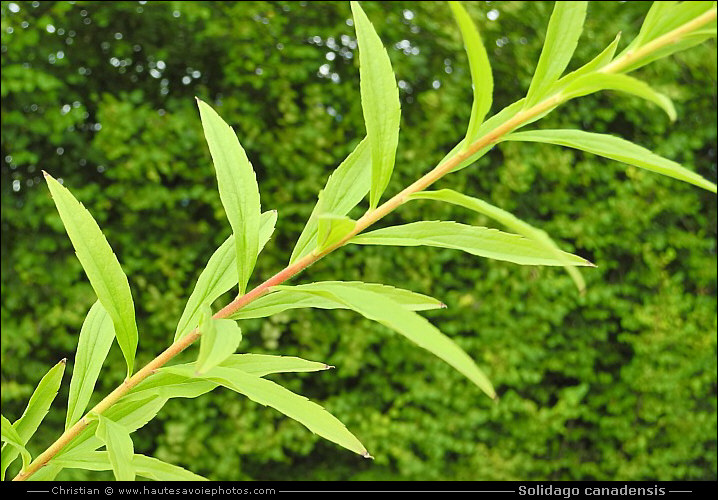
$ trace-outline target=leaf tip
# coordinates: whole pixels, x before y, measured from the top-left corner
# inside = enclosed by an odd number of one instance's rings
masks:
[[[365,450],[362,454],[362,457],[366,459],[369,459],[374,460],[374,458],[373,456],[369,454],[369,452]]]
[[[333,365],[324,364],[324,365],[323,369],[326,370],[337,368]]]
[[[441,302],[439,304],[439,308],[444,309],[448,308],[448,307],[445,303]]]
[[[64,359],[60,360],[60,363],[64,365],[66,365],[67,361],[67,358],[62,358]]]

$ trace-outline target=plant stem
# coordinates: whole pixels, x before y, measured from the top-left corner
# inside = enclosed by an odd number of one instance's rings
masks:
[[[283,283],[335,250],[345,245],[352,238],[406,202],[410,195],[425,189],[447,174],[478,151],[495,143],[502,137],[544,112],[562,103],[565,97],[558,93],[542,101],[530,108],[520,111],[511,118],[474,142],[468,147],[438,165],[429,172],[378,207],[365,213],[358,221],[354,229],[338,242],[319,253],[311,253],[290,265],[250,291],[236,299],[212,316],[217,319],[225,318],[270,291],[273,286]],[[200,336],[196,329],[175,342],[150,362],[115,389],[76,423],[62,434],[56,441],[15,477],[12,481],[25,481],[45,465],[90,424],[89,413],[101,414],[114,404],[134,387],[167,363],[196,341]],[[701,27],[716,18],[716,9],[714,8],[668,33],[659,37],[633,52],[629,52],[602,68],[601,72],[618,72],[635,61],[663,47],[679,40],[681,36]]]
[[[283,283],[325,256],[345,244],[353,237],[404,203],[411,194],[425,189],[476,152],[491,144],[523,123],[556,105],[559,101],[558,97],[552,97],[516,114],[509,120],[476,141],[463,151],[445,161],[377,208],[368,212],[358,220],[355,229],[338,242],[320,253],[311,253],[287,267],[250,291],[237,298],[214,315],[216,319],[226,318],[246,305],[269,292],[271,287]],[[56,455],[90,424],[88,413],[101,414],[137,385],[179,354],[201,336],[196,329],[175,342],[159,355],[116,388],[81,419],[66,431],[48,448],[33,461],[25,470],[20,472],[13,480],[18,481],[26,480]]]

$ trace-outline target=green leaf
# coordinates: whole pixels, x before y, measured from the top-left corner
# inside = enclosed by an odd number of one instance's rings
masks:
[[[273,234],[275,230],[278,214],[277,210],[270,210],[261,214],[260,218],[260,222],[258,255],[260,254]]]
[[[172,464],[167,463],[155,458],[139,454],[135,454],[133,460],[133,464],[138,475],[156,481],[207,481],[207,479],[183,468]]]
[[[133,463],[134,449],[131,437],[129,431],[123,426],[99,414],[98,427],[97,425],[96,435],[105,445],[108,453],[108,457],[116,480],[121,481],[134,481],[135,477],[135,469]]]
[[[41,380],[33,393],[23,414],[13,425],[26,444],[34,434],[44,419],[48,411],[58,392],[63,376],[67,361],[63,359],[50,369],[47,373]]]
[[[242,338],[241,330],[235,321],[226,319],[213,319],[208,306],[206,306],[206,310],[202,317],[199,327],[199,332],[201,333],[199,354],[197,361],[197,372],[201,374],[222,362],[235,352]]]
[[[157,481],[206,481],[206,479],[181,467],[164,462],[158,459],[140,454],[133,454],[132,462],[136,475]],[[109,454],[105,451],[91,451],[64,457],[54,462],[56,466],[96,471],[112,470]]]
[[[628,50],[642,45],[646,42],[650,41],[665,32],[660,26],[664,24],[671,12],[679,2],[675,1],[654,1],[644,19],[639,33],[624,52]]]
[[[461,250],[474,255],[526,265],[563,266],[564,262],[577,266],[593,266],[590,262],[580,257],[564,252],[561,260],[543,246],[521,236],[483,227],[470,226],[451,221],[422,221],[397,226],[393,226],[358,235],[349,242],[359,244],[409,246],[418,246],[423,245]]]
[[[65,429],[71,428],[82,416],[93,393],[98,376],[112,344],[115,334],[112,319],[98,300],[90,309],[81,327],[70,386]]]
[[[298,395],[271,381],[246,373],[241,370],[218,366],[206,373],[203,377],[246,396],[257,403],[274,408],[282,413],[304,425],[313,432],[324,438],[365,457],[370,457],[367,451],[354,435],[350,433],[342,423],[319,405],[302,396]],[[183,366],[175,366],[162,369],[168,372],[188,376],[192,376],[191,367]]]
[[[471,116],[466,136],[466,146],[478,138],[478,130],[490,108],[492,103],[493,85],[493,78],[489,60],[478,30],[461,3],[452,0],[449,4],[455,17],[461,32],[468,58],[473,86],[473,100]]]
[[[231,235],[214,253],[210,258],[205,268],[200,275],[193,291],[189,298],[178,324],[174,338],[175,342],[189,333],[198,325],[201,312],[201,305],[210,305],[218,298],[238,283],[235,261],[235,239]],[[273,233],[277,218],[277,212],[273,210],[262,214],[260,221],[259,251],[261,251]]]
[[[597,71],[612,61],[621,37],[621,32],[619,32],[611,43],[600,53],[593,59],[578,69],[561,78],[558,83],[559,88],[563,88],[570,83],[580,77]]]
[[[553,254],[564,266],[572,278],[581,293],[585,292],[585,283],[579,272],[568,262],[563,253],[546,233],[517,218],[513,214],[479,199],[465,195],[449,189],[441,189],[443,190],[415,193],[409,197],[413,199],[429,199],[447,202],[464,207],[492,218],[518,234],[535,241]]]
[[[312,297],[305,294],[300,294],[294,293],[290,290],[276,290],[269,294],[261,297],[230,315],[228,319],[235,319],[233,320],[268,317],[291,309],[305,308],[334,309],[338,307],[336,302],[319,297]]]
[[[22,439],[18,433],[6,417],[1,416],[2,441],[5,442],[14,449],[16,454],[18,453],[22,455],[23,467],[23,471],[32,460],[30,453],[26,449]],[[2,472],[2,481],[4,479],[7,466],[3,465]]]
[[[48,174],[43,172],[54,201],[77,256],[99,300],[112,319],[118,343],[126,360],[128,378],[132,373],[138,338],[134,306],[128,281],[116,257],[101,230],[87,209],[63,186]]]
[[[716,37],[715,21],[709,29],[699,29],[687,34],[683,35],[680,40],[669,44],[626,66],[621,71],[627,73],[635,70],[657,60],[667,57],[675,53],[683,51]]]
[[[209,105],[197,99],[204,131],[216,171],[220,197],[233,231],[235,241],[238,275],[239,293],[243,295],[255,264],[259,248],[260,208],[260,197],[255,172],[233,130]]]
[[[615,74],[598,72],[584,75],[578,78],[564,88],[561,92],[567,99],[571,99],[603,90],[614,90],[623,92],[637,96],[647,100],[657,105],[666,112],[672,122],[676,120],[676,112],[673,103],[667,96],[656,91],[644,82],[623,74]]]
[[[371,183],[371,150],[368,139],[365,137],[330,176],[324,188],[320,193],[318,202],[315,206],[295,246],[290,259],[290,264],[307,255],[316,247],[317,243],[318,218],[320,213],[329,213],[337,215],[347,215],[351,209],[357,206],[369,191]]]
[[[318,216],[317,237],[317,252],[321,252],[329,248],[340,241],[354,229],[356,225],[356,221],[344,215],[329,214],[325,213]]]
[[[221,366],[240,370],[246,373],[260,377],[263,377],[270,374],[291,372],[292,373],[323,371],[334,367],[324,363],[302,359],[297,357],[260,354],[234,354],[224,361]]]
[[[397,302],[384,295],[354,286],[350,283],[330,283],[324,282],[290,287],[294,290],[327,297],[338,301],[367,318],[380,323],[395,331],[446,362],[468,378],[490,397],[495,398],[495,392],[489,380],[466,353],[454,342],[421,316],[404,308]]]
[[[150,397],[146,399],[138,401],[126,401],[118,402],[106,411],[103,415],[126,428],[131,433],[142,427],[152,420],[160,411],[166,402],[166,399],[159,397]]]
[[[347,308],[343,304],[331,299],[319,296],[308,295],[304,293],[294,291],[292,287],[285,286],[254,301],[231,315],[230,319],[242,319],[266,317],[291,309],[302,308],[335,309]],[[443,303],[432,297],[382,284],[355,282],[328,281],[317,283],[347,285],[356,288],[361,288],[390,298],[406,309],[416,311],[434,309],[445,307]]]
[[[32,481],[54,481],[57,475],[63,468],[55,465],[50,462],[33,474],[31,478]]]
[[[569,2],[557,1],[550,19],[542,51],[531,83],[526,97],[525,108],[530,108],[548,95],[568,65],[573,55],[583,28],[587,5],[586,1],[573,1]]]
[[[716,194],[716,185],[701,176],[670,160],[662,157],[645,148],[620,138],[604,134],[592,133],[579,130],[559,130],[540,130],[514,133],[507,136],[503,140],[549,143],[577,149],[625,163],[690,183],[712,192]]]
[[[143,399],[136,400],[123,398],[103,413],[103,416],[117,423],[127,429],[131,433],[144,426],[158,414],[167,400],[155,395],[151,395]],[[81,453],[85,451],[91,451],[102,446],[103,442],[95,435],[98,423],[95,418],[79,433],[77,437],[73,440],[58,453],[57,457],[63,456],[68,453]]]
[[[108,451],[84,451],[68,453],[52,461],[52,464],[63,468],[76,469],[80,469],[92,471],[106,471],[113,470]]]
[[[165,372],[161,370],[146,379],[135,387],[124,397],[122,401],[145,399],[149,396],[155,395],[165,399],[180,397],[185,398],[195,398],[216,388],[217,384],[208,380],[193,378]],[[289,372],[307,372],[322,371],[333,367],[323,363],[305,360],[297,357],[268,355],[262,354],[233,354],[223,361],[220,366],[242,370],[247,373],[262,377],[269,374]],[[191,373],[196,372],[196,363],[175,366],[191,366]]]
[[[122,402],[131,401],[142,400],[152,396],[157,396],[162,399],[181,398],[196,398],[213,390],[218,385],[206,380],[193,378],[189,378],[159,371],[143,381],[122,398]]]
[[[375,208],[388,184],[394,167],[401,117],[399,94],[389,56],[373,26],[358,3],[351,2],[359,52],[361,101],[367,133],[371,150],[372,166],[372,173],[370,195],[370,208]]]
[[[63,359],[49,370],[47,374],[41,379],[31,397],[25,410],[20,418],[12,424],[18,435],[23,446],[27,444],[39,427],[48,412],[50,407],[56,396],[60,386],[67,361]],[[18,449],[5,447],[0,454],[0,470],[5,471],[18,455]]]

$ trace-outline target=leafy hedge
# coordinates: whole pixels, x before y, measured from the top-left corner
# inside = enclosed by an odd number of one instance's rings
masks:
[[[589,292],[581,298],[562,269],[526,268],[434,248],[349,247],[311,267],[299,281],[331,279],[380,281],[440,297],[450,308],[426,315],[476,359],[496,385],[502,400],[496,405],[440,360],[348,311],[298,310],[246,323],[240,350],[297,355],[337,365],[335,370],[318,374],[280,376],[283,384],[318,401],[348,425],[377,459],[368,462],[312,435],[295,422],[229,392],[168,403],[158,418],[138,433],[135,448],[214,479],[374,480],[591,479],[716,479],[716,196],[698,188],[576,151],[540,144],[506,143],[447,181],[467,193],[475,193],[545,230],[566,248],[599,265],[584,272]],[[41,179],[41,168],[62,179],[97,218],[130,277],[140,329],[139,366],[169,343],[185,300],[208,256],[229,235],[193,96],[209,99],[235,128],[258,174],[264,209],[279,209],[278,231],[259,261],[254,280],[265,279],[283,266],[327,176],[363,136],[355,42],[348,2],[2,2],[2,408],[5,415],[17,419],[42,372],[75,349],[80,323],[95,299]],[[386,46],[400,84],[403,118],[396,169],[388,191],[395,192],[439,161],[463,134],[470,110],[471,82],[460,36],[445,3],[363,2]],[[574,127],[620,135],[691,167],[710,180],[716,180],[716,44],[711,42],[643,68],[656,88],[673,98],[680,118],[673,125],[655,108],[635,98],[605,92],[574,101],[538,124],[543,128]],[[494,111],[526,92],[551,9],[551,2],[466,3],[488,46],[495,79]],[[648,4],[592,2],[573,68],[606,46],[620,28],[626,41],[636,34]],[[488,219],[457,207],[417,200],[386,219],[385,224],[428,218],[492,225]],[[125,374],[121,352],[114,346],[97,390],[105,395]],[[65,415],[52,412],[29,449],[37,454],[62,431]],[[58,479],[82,479],[89,473],[64,471]]]

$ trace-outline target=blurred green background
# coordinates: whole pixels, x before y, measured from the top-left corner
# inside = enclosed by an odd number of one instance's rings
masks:
[[[185,467],[215,480],[261,480],[716,479],[716,196],[696,187],[587,154],[548,145],[508,143],[438,184],[483,198],[546,230],[566,249],[592,260],[599,268],[583,270],[589,292],[581,298],[562,269],[524,267],[477,258],[457,251],[427,248],[347,247],[313,266],[294,282],[334,279],[382,282],[436,296],[450,307],[425,314],[474,358],[495,383],[502,400],[496,405],[448,365],[382,327],[347,311],[298,310],[245,323],[241,351],[295,355],[336,365],[335,371],[271,378],[317,401],[341,418],[376,458],[370,462],[318,438],[294,421],[226,390],[191,400],[173,400],[134,437],[136,450]],[[140,331],[139,366],[147,362],[171,341],[178,317],[202,267],[230,231],[216,189],[216,182],[193,96],[207,99],[233,125],[258,174],[263,210],[279,209],[277,232],[260,257],[252,282],[257,284],[282,268],[329,174],[365,134],[359,95],[357,50],[348,2],[2,2],[2,413],[14,422],[42,375],[63,356],[72,361],[81,322],[95,299],[40,175],[42,169],[61,179],[94,214],[130,278]],[[444,2],[362,2],[393,60],[402,102],[402,130],[394,176],[387,192],[393,194],[434,165],[464,134],[471,106],[471,81],[458,30]],[[673,125],[658,108],[632,97],[607,92],[570,102],[537,124],[539,128],[568,127],[619,135],[684,164],[716,182],[716,45],[713,41],[642,69],[636,74],[673,98],[680,118]],[[496,82],[493,113],[524,95],[537,62],[552,2],[465,2],[487,45]],[[621,50],[639,30],[648,2],[592,2],[571,70],[591,58],[622,31]],[[439,219],[494,226],[491,220],[459,208],[423,200],[406,205],[380,224]],[[70,369],[59,396],[29,450],[39,453],[62,432]],[[122,381],[126,369],[115,345],[101,375],[96,400]],[[104,474],[65,470],[57,479],[107,478]]]

